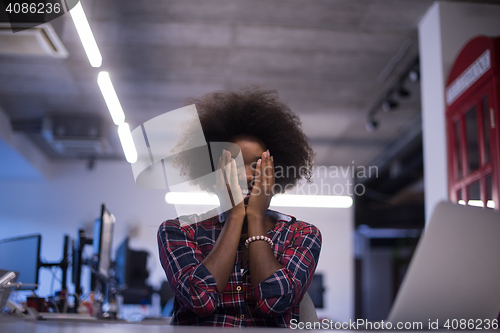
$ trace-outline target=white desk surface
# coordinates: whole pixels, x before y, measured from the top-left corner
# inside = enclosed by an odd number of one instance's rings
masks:
[[[198,331],[199,333],[203,332],[210,333],[221,332],[221,327],[175,326],[162,324],[161,321],[147,320],[140,323],[129,323],[106,320],[101,320],[94,322],[67,321],[57,320],[27,320],[5,315],[0,316],[0,333],[133,333],[189,333]],[[277,328],[264,328],[258,330],[263,333],[272,333],[283,332],[283,329]],[[224,331],[242,332],[240,328],[225,328]],[[255,330],[255,328],[247,328],[250,330]]]
[[[139,323],[121,323],[104,320],[93,322],[89,322],[50,320],[43,321],[37,320],[27,320],[26,319],[3,315],[0,318],[0,333],[130,333],[178,333],[203,332],[210,333],[221,332],[221,328],[226,332],[241,332],[242,328],[198,327],[196,326],[173,326],[162,324],[161,321],[146,321]],[[259,333],[274,333],[288,331],[281,328],[243,328],[252,331],[258,330]],[[436,332],[436,330],[430,331],[405,331],[392,330],[392,332],[405,332],[425,333]],[[375,331],[355,331],[351,330],[350,332],[363,333],[372,333]],[[306,330],[309,332],[325,332],[326,330]],[[382,331],[377,329],[376,332],[391,332],[388,330]],[[460,331],[463,333],[469,332],[467,331]],[[347,332],[350,330],[346,330],[342,332]],[[491,330],[494,332],[499,330]]]

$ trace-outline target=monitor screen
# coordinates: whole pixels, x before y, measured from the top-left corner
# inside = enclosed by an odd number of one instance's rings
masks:
[[[111,250],[113,234],[113,230],[115,218],[112,214],[111,215],[103,203],[101,210],[101,217],[95,221],[94,230],[94,254],[97,255],[97,269],[100,274],[107,277],[109,270],[111,266]]]
[[[127,263],[129,255],[129,251],[128,244],[129,239],[127,237],[121,244],[116,251],[115,256],[115,262],[114,266],[117,282],[119,286],[123,286],[127,284]]]
[[[310,284],[307,291],[308,292],[315,307],[316,308],[323,308],[323,294],[325,290],[323,286],[323,275],[321,274],[314,274]]]
[[[127,237],[121,244],[116,251],[115,258],[114,268],[117,282],[119,287],[123,289],[125,288],[142,289],[147,288],[147,280],[149,276],[149,272],[147,268],[147,264],[149,253],[146,251],[138,251],[128,248],[129,240]]]
[[[0,240],[0,269],[17,272],[19,274],[16,280],[25,284],[38,284],[38,277],[39,261],[41,241],[41,235],[31,235],[29,236]],[[24,286],[20,289],[37,289],[33,286]]]

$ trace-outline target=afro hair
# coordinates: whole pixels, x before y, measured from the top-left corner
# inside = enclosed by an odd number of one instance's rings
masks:
[[[196,104],[199,119],[207,142],[230,142],[237,136],[244,135],[256,137],[264,143],[273,157],[276,175],[275,183],[279,185],[280,192],[293,188],[302,177],[311,182],[313,166],[314,153],[301,127],[301,122],[298,116],[291,111],[289,107],[280,100],[276,90],[266,90],[254,86],[238,91],[223,91],[207,94],[198,98],[186,100],[186,105]],[[200,170],[197,170],[198,163],[190,163],[191,159],[184,155],[175,161],[175,165],[181,169],[181,174],[191,180],[195,179],[200,176]],[[181,139],[177,148],[182,150],[182,146],[189,146],[190,134],[186,134]],[[215,191],[209,186],[199,183],[198,186],[209,193]]]

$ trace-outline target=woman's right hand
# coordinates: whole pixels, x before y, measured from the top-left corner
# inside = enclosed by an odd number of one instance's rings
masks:
[[[220,202],[221,207],[227,219],[231,215],[235,214],[237,216],[244,218],[245,214],[245,209],[243,199],[243,194],[238,181],[238,177],[236,161],[231,157],[231,153],[227,150],[223,150],[222,155],[217,166],[215,190]]]
[[[218,292],[223,293],[234,269],[234,263],[236,258],[241,236],[242,227],[244,222],[245,210],[241,189],[238,182],[238,178],[236,161],[232,159],[229,151],[224,150],[218,164],[216,172],[216,183],[214,187],[219,198],[222,209],[226,218],[222,230],[217,239],[213,248],[202,262],[202,263],[213,276],[217,284]]]

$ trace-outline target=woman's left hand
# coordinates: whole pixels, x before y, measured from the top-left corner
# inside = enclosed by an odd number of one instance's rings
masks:
[[[269,150],[262,153],[261,159],[258,160],[255,170],[254,185],[252,189],[246,211],[246,215],[250,217],[263,217],[268,209],[271,200],[274,194],[275,174],[274,163],[273,159],[270,155]]]

